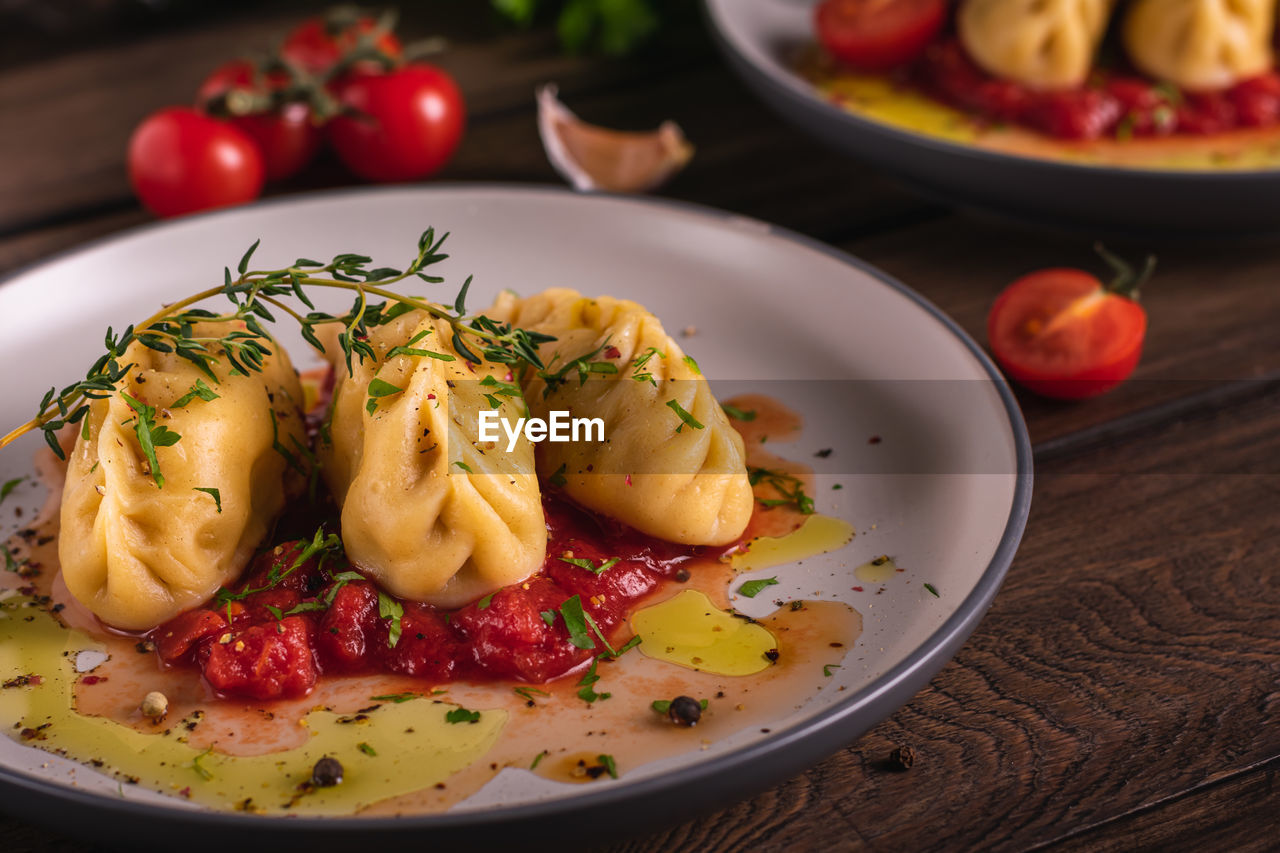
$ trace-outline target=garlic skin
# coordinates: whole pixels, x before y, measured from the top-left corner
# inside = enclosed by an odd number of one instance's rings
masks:
[[[559,100],[557,86],[548,83],[536,91],[539,133],[549,160],[558,173],[578,191],[643,192],[657,188],[682,169],[693,156],[694,149],[676,123],[668,121],[652,132],[626,132],[584,123]]]

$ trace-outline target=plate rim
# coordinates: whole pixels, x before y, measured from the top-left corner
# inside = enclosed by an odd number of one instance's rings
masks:
[[[721,8],[733,0],[701,0],[700,7],[705,23],[720,51],[748,82],[769,87],[774,93],[816,116],[842,124],[845,129],[886,137],[888,141],[908,144],[943,154],[980,161],[986,165],[1014,163],[1021,167],[1062,171],[1066,175],[1081,174],[1100,175],[1112,179],[1176,181],[1190,183],[1209,181],[1242,182],[1267,177],[1280,179],[1280,167],[1228,170],[1145,168],[1076,162],[1068,160],[994,151],[977,146],[940,138],[873,119],[836,107],[816,95],[811,89],[783,79],[770,68],[762,66],[742,50],[723,23]]]
[[[749,222],[776,237],[850,266],[910,300],[960,341],[992,380],[1012,432],[1016,462],[1014,494],[1000,541],[973,589],[949,617],[899,663],[850,695],[769,739],[749,744],[683,769],[677,781],[658,775],[623,786],[606,786],[580,795],[527,803],[406,816],[303,816],[271,817],[199,808],[176,808],[125,799],[117,800],[0,765],[0,791],[18,796],[0,798],[0,809],[23,819],[50,824],[69,834],[86,831],[79,824],[50,818],[39,808],[62,804],[130,820],[150,820],[156,829],[164,825],[248,832],[266,842],[281,834],[324,833],[337,838],[391,832],[478,830],[481,824],[501,833],[524,823],[553,823],[580,812],[612,813],[610,808],[638,801],[666,800],[670,817],[704,810],[689,803],[717,797],[707,791],[744,791],[765,789],[847,745],[919,692],[951,658],[984,616],[1009,569],[1024,532],[1032,498],[1033,464],[1029,432],[1011,387],[979,344],[960,326],[921,294],[866,261],[805,234],[752,217],[681,199],[602,192],[578,192],[556,184],[459,181],[409,185],[357,186],[279,195],[253,203],[143,223],[63,249],[0,276],[0,289],[51,264],[139,235],[277,205],[362,195],[433,194],[437,192],[503,192],[679,211],[724,225]],[[850,725],[849,716],[860,713],[873,722]],[[610,818],[605,825],[620,825],[623,821]],[[667,821],[649,823],[655,829]]]

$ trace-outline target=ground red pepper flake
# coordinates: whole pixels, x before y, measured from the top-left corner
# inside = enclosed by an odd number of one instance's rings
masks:
[[[108,680],[107,676],[86,675],[79,680],[82,684],[91,686]]]
[[[862,592],[865,589],[861,586],[855,586],[851,588],[854,591]]]

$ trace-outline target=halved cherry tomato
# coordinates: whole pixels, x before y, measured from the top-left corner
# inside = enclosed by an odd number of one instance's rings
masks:
[[[264,180],[263,158],[256,144],[243,132],[229,123],[215,119],[188,107],[171,107],[154,113],[142,122],[134,132],[128,146],[128,173],[135,193],[144,205],[159,216],[169,216],[251,201],[260,194]]]
[[[323,132],[313,120],[310,109],[306,103],[295,101],[273,104],[271,95],[290,84],[286,74],[263,75],[247,60],[235,60],[219,67],[202,84],[197,95],[197,103],[206,110],[232,113],[227,119],[257,142],[263,156],[267,181],[285,180],[303,170],[315,157],[323,143]],[[239,114],[241,100],[250,112]]]
[[[1039,394],[1060,399],[1084,399],[1114,388],[1132,373],[1139,360],[1147,326],[1147,315],[1137,301],[1137,289],[1155,266],[1151,257],[1140,274],[1099,247],[1105,258],[1117,269],[1116,279],[1106,286],[1090,273],[1078,269],[1058,268],[1035,271],[1015,281],[998,297],[988,317],[988,337],[992,352],[1010,379]]]
[[[919,56],[942,27],[946,19],[948,0],[825,0],[817,6],[815,15],[818,38],[825,48],[839,60],[865,70],[882,71],[907,63]]]
[[[305,20],[287,36],[280,49],[281,57],[313,75],[323,75],[330,71],[346,53],[357,46],[362,36],[369,37],[375,49],[391,60],[403,59],[403,50],[400,41],[375,18],[364,16],[352,19],[346,16],[320,16]]]
[[[336,98],[353,113],[335,118],[328,126],[329,138],[341,160],[355,174],[372,181],[397,181],[418,179],[436,172],[449,160],[460,141],[465,123],[465,109],[461,95],[452,78],[442,70],[424,63],[411,63],[387,74],[358,70],[334,82]]]

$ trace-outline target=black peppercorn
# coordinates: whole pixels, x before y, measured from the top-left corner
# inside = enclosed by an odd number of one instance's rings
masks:
[[[341,783],[343,779],[343,768],[339,761],[331,757],[324,757],[315,764],[312,774],[312,783],[318,787],[332,787]]]
[[[701,703],[696,699],[683,695],[677,697],[671,701],[668,711],[668,715],[672,722],[678,725],[694,727],[700,719],[702,711]]]
[[[915,753],[913,748],[909,746],[901,746],[894,749],[891,753],[889,759],[889,767],[894,770],[903,771],[910,769],[915,762]]]
[[[691,576],[690,572],[687,569],[681,568],[676,571],[674,578],[678,582],[687,582]]]

